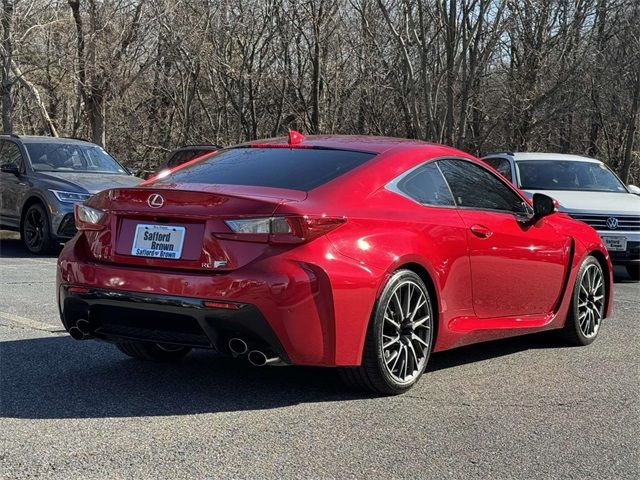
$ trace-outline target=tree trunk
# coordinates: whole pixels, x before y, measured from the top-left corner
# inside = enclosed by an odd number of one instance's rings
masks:
[[[319,32],[316,32],[312,61],[313,66],[312,81],[312,97],[311,101],[312,105],[311,126],[311,133],[317,134],[320,133],[320,100],[321,78],[322,73],[321,70],[320,42],[319,36]]]
[[[13,13],[13,0],[3,0],[2,25],[3,29],[2,48],[3,57],[0,81],[0,90],[2,98],[2,122],[3,126],[2,133],[13,133],[13,128],[12,119],[13,107],[11,94],[12,92],[11,67],[13,59],[12,25]]]
[[[446,51],[447,77],[446,100],[445,141],[449,145],[453,144],[454,128],[454,84],[456,77],[456,72],[454,71],[455,63],[457,34],[456,29],[457,14],[456,7],[457,0],[449,0],[449,9],[448,16],[445,16],[447,21],[446,32],[446,43],[445,47]]]
[[[105,108],[103,91],[99,88],[93,87],[89,95],[87,104],[91,131],[91,141],[103,147],[105,146],[106,142],[104,119]]]
[[[599,134],[602,127],[600,99],[600,91],[601,87],[600,80],[602,76],[603,62],[598,58],[594,65],[590,99],[591,99],[590,125],[589,142],[587,150],[587,155],[596,156],[599,150],[598,145]],[[596,49],[596,53],[599,57],[603,52],[605,41],[605,31],[607,8],[607,0],[599,0],[596,7],[595,27],[597,31]]]
[[[33,96],[41,116],[45,128],[51,136],[58,137],[57,129],[55,127],[49,115],[45,104],[42,100],[38,91],[34,84],[33,84],[26,79],[23,73],[16,63],[12,60],[11,65],[11,69],[16,78]]]
[[[83,115],[83,103],[86,104],[86,93],[85,89],[86,79],[85,54],[85,44],[82,18],[80,12],[80,0],[67,0],[72,12],[76,29],[76,51],[77,69],[76,94],[75,105],[73,113],[73,119],[72,136],[77,137]]]
[[[631,167],[634,143],[636,139],[636,135],[638,120],[638,116],[640,108],[640,68],[636,73],[631,112],[629,119],[625,144],[623,161],[621,171],[621,177],[625,184],[629,182],[630,167]]]

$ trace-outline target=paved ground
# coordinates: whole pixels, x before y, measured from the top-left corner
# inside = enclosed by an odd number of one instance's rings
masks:
[[[345,391],[331,370],[304,368],[255,369],[238,362],[219,359],[205,353],[193,354],[178,366],[147,364],[128,359],[107,344],[74,341],[61,332],[54,297],[55,259],[30,257],[14,238],[4,234],[0,244],[0,477],[103,478],[285,477],[344,478],[377,476],[387,478],[640,478],[640,378],[639,359],[640,285],[618,276],[615,287],[615,316],[605,324],[597,342],[588,348],[566,348],[543,335],[469,347],[434,355],[427,376],[409,393],[395,398],[373,398]]]

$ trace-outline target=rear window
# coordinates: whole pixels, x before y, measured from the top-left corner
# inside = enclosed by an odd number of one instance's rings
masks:
[[[322,149],[254,148],[234,148],[220,151],[211,157],[176,171],[156,183],[202,183],[256,186],[308,191],[332,180],[373,158],[377,154],[342,150]]]

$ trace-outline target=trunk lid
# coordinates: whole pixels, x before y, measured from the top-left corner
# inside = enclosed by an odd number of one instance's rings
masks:
[[[233,233],[223,220],[256,217],[270,217],[282,203],[301,201],[307,196],[305,192],[269,188],[222,185],[187,185],[174,184],[150,187],[115,189],[106,191],[89,200],[87,205],[109,212],[108,230],[94,233],[87,232],[92,252],[97,259],[131,265],[172,269],[183,269],[205,271],[227,271],[242,267],[264,253],[271,246],[263,243],[216,237],[216,234],[228,234]]]

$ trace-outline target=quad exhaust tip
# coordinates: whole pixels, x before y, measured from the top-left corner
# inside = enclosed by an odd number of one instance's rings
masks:
[[[248,353],[248,360],[251,365],[259,367],[262,366],[271,365],[275,366],[278,365],[283,365],[284,363],[277,355],[269,356],[263,352],[259,350],[253,350]]]
[[[91,335],[91,329],[90,322],[86,319],[79,319],[74,326],[69,329],[69,333],[72,338],[76,340],[81,340],[86,338]]]
[[[231,352],[235,355],[242,355],[248,353],[248,345],[243,339],[239,338],[231,338],[228,343],[228,347]]]

